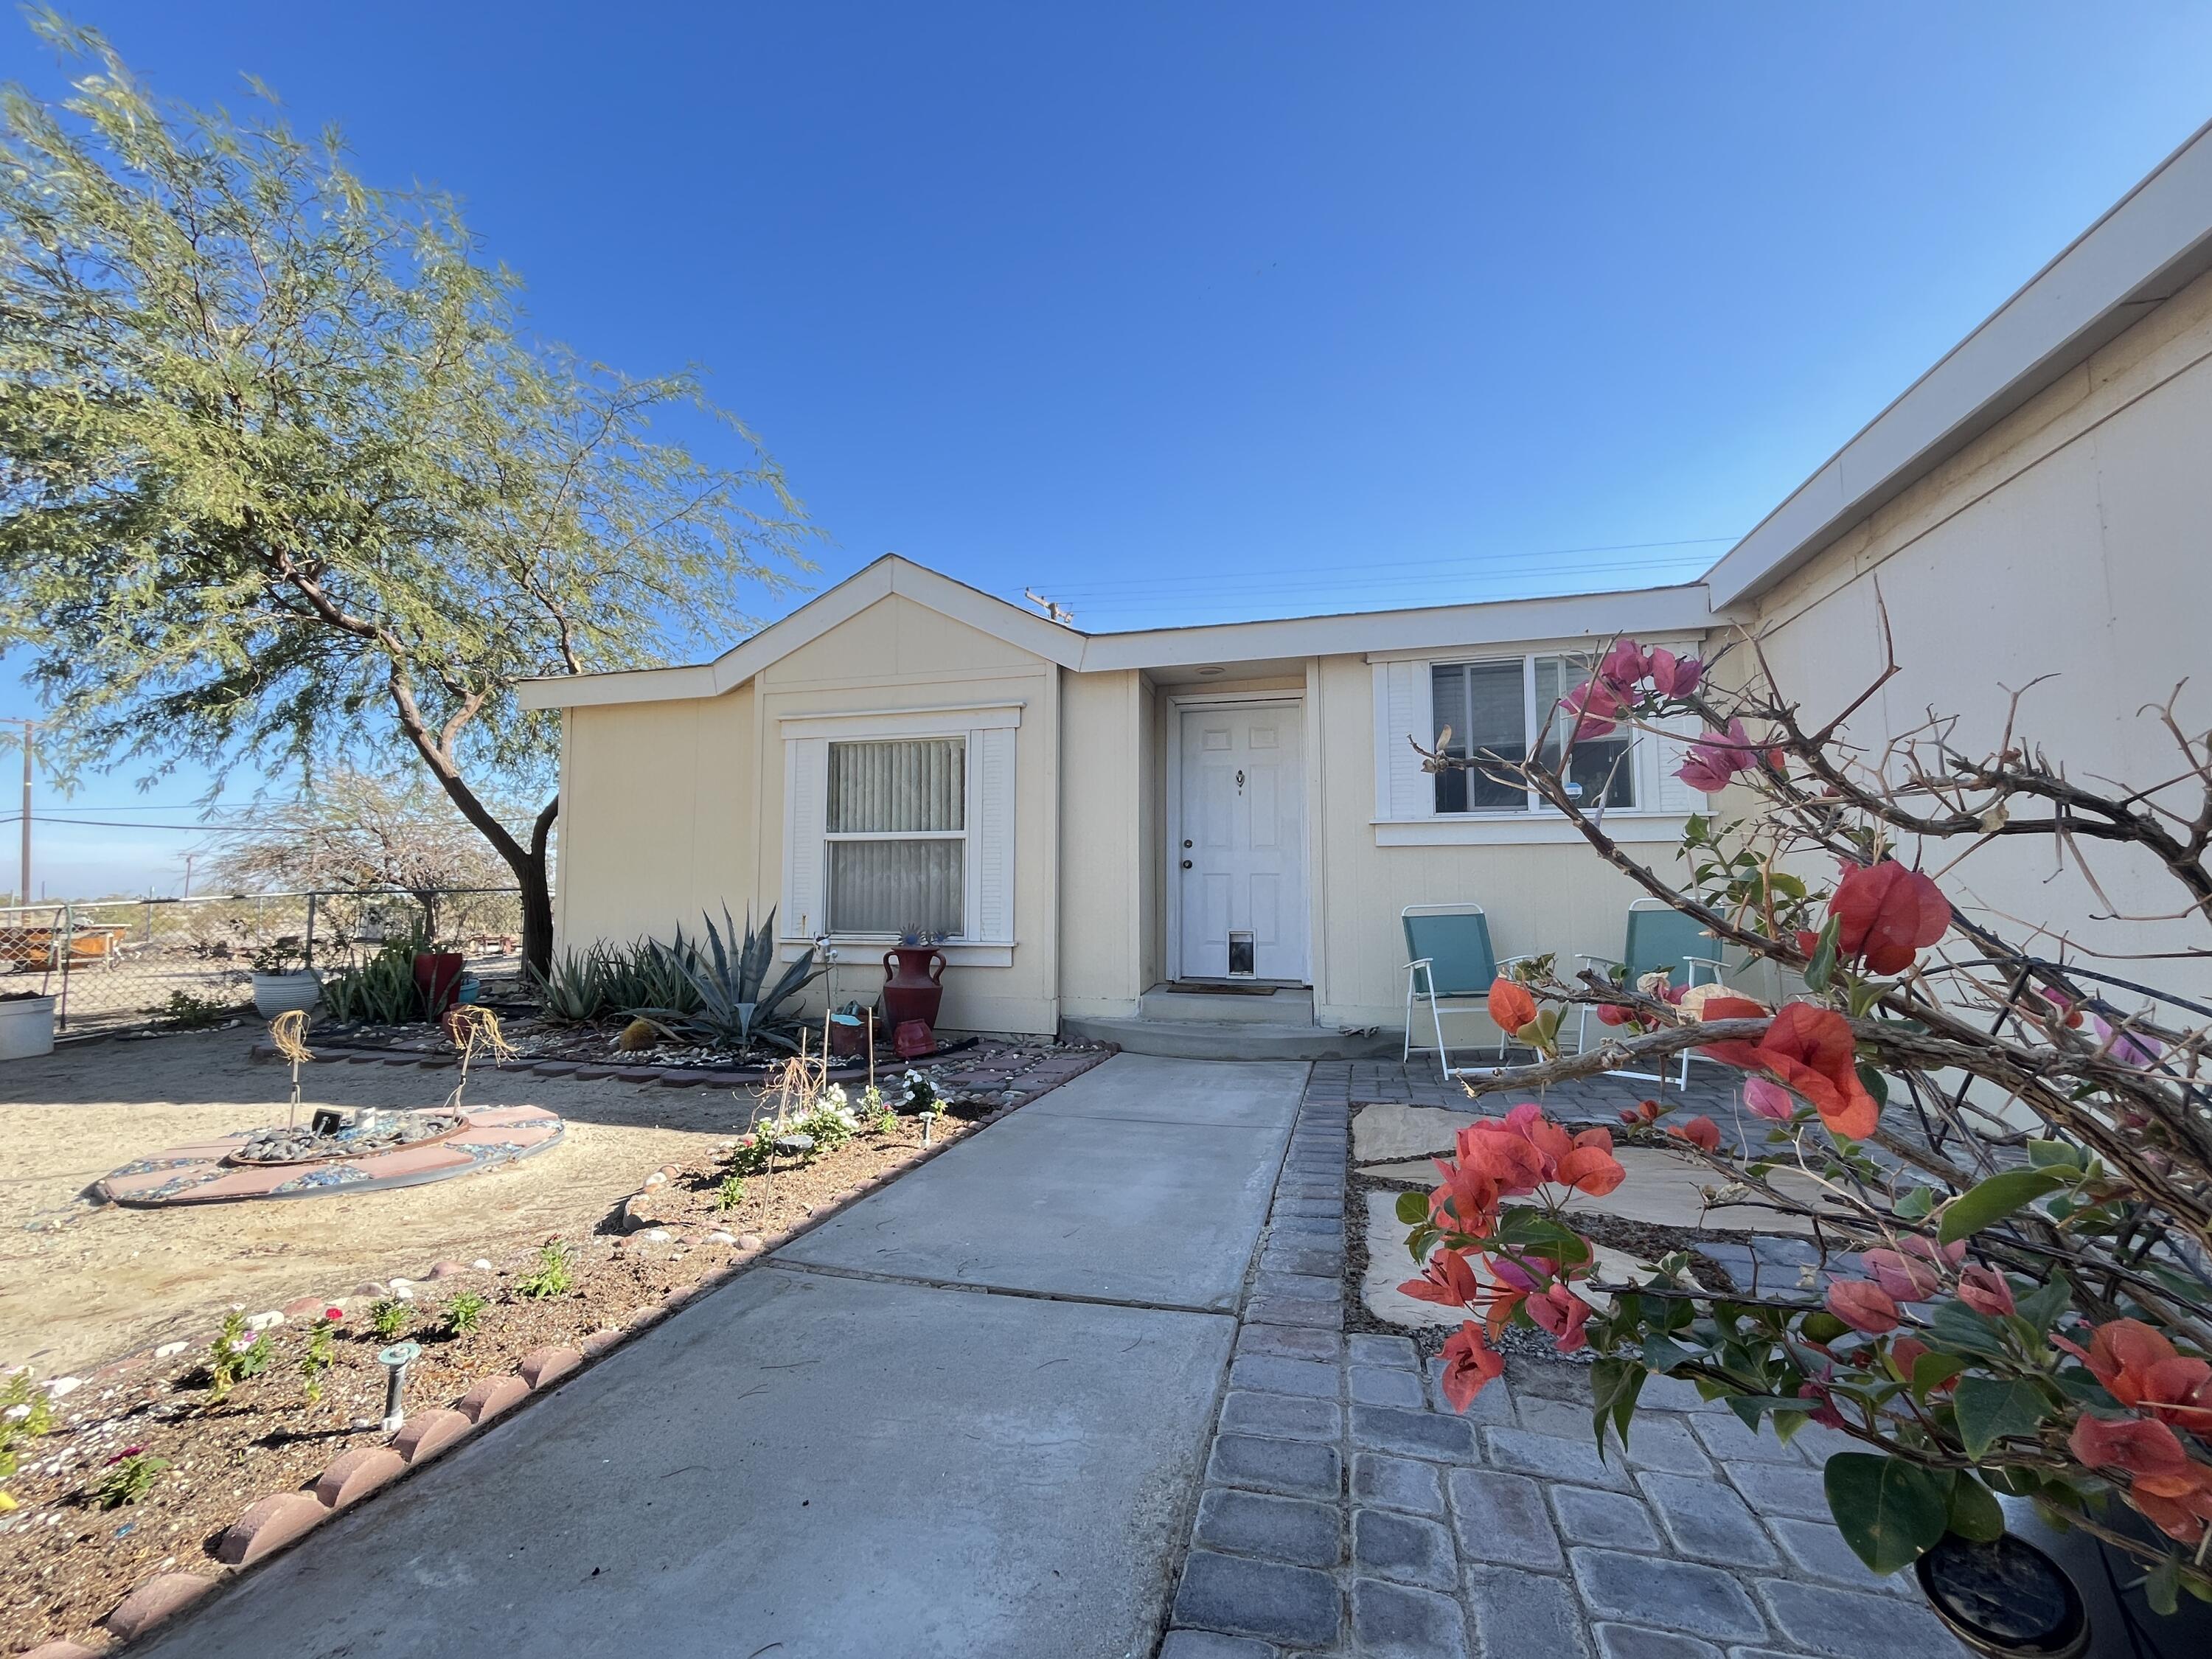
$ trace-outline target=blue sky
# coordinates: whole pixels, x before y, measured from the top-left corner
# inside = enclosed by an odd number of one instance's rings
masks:
[[[238,72],[258,73],[304,128],[337,119],[373,181],[432,180],[460,194],[488,251],[522,272],[542,331],[634,373],[696,360],[777,456],[825,532],[824,583],[892,549],[1009,598],[1034,585],[1099,629],[1690,578],[2204,119],[2212,9],[2200,5],[1487,6],[1462,3],[893,6],[225,3],[81,0],[70,15],[104,28],[156,89],[195,101],[245,100]],[[54,828],[46,865],[173,890],[182,836]],[[204,781],[182,777],[142,798],[117,774],[79,792],[85,809],[189,801]],[[51,93],[58,74],[26,35],[0,32],[0,71]]]

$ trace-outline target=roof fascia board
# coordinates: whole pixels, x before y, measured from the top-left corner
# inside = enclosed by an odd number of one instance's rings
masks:
[[[1521,641],[1601,637],[1621,632],[1703,632],[1717,623],[1706,590],[1700,584],[1662,588],[1202,626],[1089,636],[1080,666],[1090,672],[1475,646]]]
[[[2212,125],[2209,123],[1875,418],[1705,574],[1715,605],[1726,607],[1753,595],[1818,554],[1844,531],[1895,497],[2212,266]]]

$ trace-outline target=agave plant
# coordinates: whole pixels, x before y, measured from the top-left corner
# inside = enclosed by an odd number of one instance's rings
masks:
[[[789,1033],[799,1027],[795,1015],[783,1012],[786,1004],[827,969],[817,962],[812,945],[769,986],[767,977],[774,959],[774,908],[757,931],[749,921],[742,936],[725,905],[727,940],[708,915],[706,946],[685,940],[679,929],[673,946],[656,946],[696,1002],[688,1008],[671,1003],[627,1010],[660,1024],[679,1037],[734,1051],[763,1042],[792,1050],[799,1047]]]
[[[596,945],[581,953],[570,949],[551,962],[544,971],[531,966],[529,972],[538,991],[544,1016],[561,1024],[586,1024],[598,1018],[610,1005],[606,954]]]
[[[391,1024],[406,1023],[423,1018],[422,997],[413,978],[413,957],[418,950],[427,948],[420,939],[389,940],[375,955],[331,976],[323,986],[324,1005],[337,1023]]]

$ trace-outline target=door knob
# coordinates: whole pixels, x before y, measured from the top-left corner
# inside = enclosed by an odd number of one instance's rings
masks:
[[[1187,858],[1181,860],[1181,868],[1187,871],[1193,867],[1193,861]]]

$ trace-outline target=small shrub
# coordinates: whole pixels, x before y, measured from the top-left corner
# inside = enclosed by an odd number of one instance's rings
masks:
[[[745,1188],[744,1178],[735,1174],[726,1175],[718,1188],[717,1200],[719,1209],[726,1212],[736,1208],[744,1200]]]
[[[386,1297],[372,1304],[368,1317],[368,1328],[375,1337],[388,1343],[402,1335],[410,1326],[412,1310],[406,1301],[395,1297]]]
[[[322,1376],[334,1363],[334,1336],[343,1315],[337,1307],[326,1308],[323,1316],[309,1331],[307,1345],[297,1363],[304,1382],[304,1391],[309,1404],[319,1404],[322,1397]]]
[[[204,998],[182,990],[172,992],[166,1004],[156,1014],[157,1022],[177,1030],[206,1029],[222,1024],[238,1012],[234,1006],[216,999]]]
[[[573,1250],[565,1242],[556,1239],[541,1247],[535,1267],[516,1281],[516,1291],[521,1296],[539,1299],[566,1295],[573,1286]]]
[[[53,1425],[51,1398],[42,1390],[34,1389],[28,1369],[16,1371],[0,1391],[0,1515],[19,1507],[16,1501],[7,1491],[6,1483],[19,1468],[18,1445],[48,1433]]]
[[[768,1138],[755,1134],[744,1137],[725,1159],[725,1168],[732,1176],[747,1176],[764,1174],[769,1170],[773,1155],[772,1141]]]
[[[477,1292],[465,1291],[457,1294],[447,1302],[443,1310],[442,1327],[448,1337],[458,1337],[472,1332],[479,1328],[484,1313],[489,1305],[489,1299]]]
[[[900,1110],[911,1115],[927,1115],[939,1110],[939,1097],[932,1079],[926,1073],[909,1069],[902,1079],[902,1094],[898,1105]]]
[[[840,1106],[825,1102],[791,1125],[793,1130],[813,1138],[816,1156],[835,1152],[849,1141],[857,1132],[858,1124],[852,1114]]]
[[[887,1135],[892,1132],[896,1124],[896,1113],[878,1085],[871,1084],[865,1089],[860,1098],[859,1114],[866,1122],[871,1132],[878,1135]]]
[[[94,1487],[94,1496],[100,1507],[107,1510],[138,1504],[149,1495],[161,1475],[171,1467],[168,1460],[149,1454],[142,1445],[125,1448],[109,1460],[108,1468]]]
[[[226,1316],[221,1332],[211,1346],[206,1368],[210,1379],[207,1406],[221,1405],[238,1382],[257,1376],[267,1369],[274,1353],[266,1333],[254,1334],[249,1341],[245,1314],[234,1310]]]

